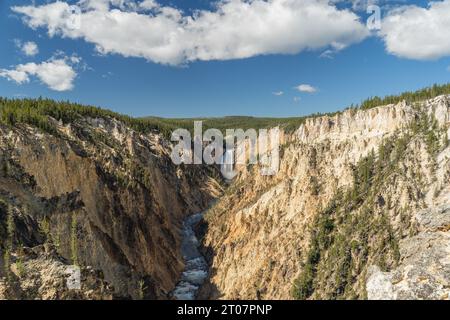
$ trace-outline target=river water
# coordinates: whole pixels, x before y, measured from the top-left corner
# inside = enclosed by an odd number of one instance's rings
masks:
[[[197,213],[186,218],[183,224],[183,229],[182,252],[185,263],[185,269],[182,274],[180,282],[178,283],[173,292],[173,296],[178,300],[194,300],[200,287],[203,283],[208,275],[208,266],[204,258],[199,251],[199,246],[200,244],[195,234],[194,229],[195,225],[203,218],[203,213]]]

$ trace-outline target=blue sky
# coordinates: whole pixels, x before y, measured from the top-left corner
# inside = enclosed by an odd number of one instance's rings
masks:
[[[338,41],[347,41],[344,49],[326,36],[331,32],[322,24],[315,27],[318,38],[324,37],[325,45],[300,37],[290,42],[290,32],[301,33],[296,24],[283,26],[282,33],[272,35],[277,38],[259,46],[267,40],[263,35],[252,44],[249,52],[241,52],[247,38],[237,46],[225,32],[214,36],[210,42],[194,39],[208,53],[215,52],[213,57],[196,52],[192,55],[190,44],[184,44],[188,49],[179,49],[185,39],[178,39],[169,49],[174,58],[166,59],[154,54],[152,39],[148,40],[149,51],[130,51],[130,46],[140,46],[140,41],[157,34],[161,30],[149,30],[134,40],[133,25],[128,35],[127,30],[109,35],[100,32],[93,35],[87,30],[74,35],[60,26],[59,32],[50,35],[50,20],[42,19],[43,12],[18,12],[11,7],[33,6],[31,1],[0,1],[0,38],[3,44],[0,53],[0,95],[10,97],[36,97],[41,96],[96,105],[135,116],[193,117],[199,116],[247,115],[284,117],[337,110],[370,96],[391,94],[421,88],[432,84],[449,82],[450,51],[444,34],[450,35],[449,23],[439,22],[444,36],[438,37],[424,27],[411,31],[411,35],[405,35],[405,30],[410,31],[406,21],[424,12],[426,19],[435,13],[450,19],[450,13],[442,9],[450,8],[450,1],[436,1],[448,5],[432,11],[425,1],[411,1],[407,4],[421,6],[423,10],[393,9],[406,4],[396,1],[380,2],[384,18],[395,10],[406,26],[402,29],[388,20],[382,20],[383,35],[376,34],[366,35],[361,26],[355,26],[361,35],[356,38],[343,26],[342,33],[334,35]],[[171,7],[188,16],[197,8],[213,13],[217,11],[217,4],[207,0],[174,1],[159,1],[159,7]],[[360,18],[360,25],[364,27],[368,14],[353,2],[326,3],[339,12],[344,10]],[[38,64],[50,62],[47,66],[51,68],[56,60],[64,66],[56,76],[66,75],[66,79],[42,78]],[[421,36],[432,41],[422,53],[417,53],[414,41]],[[108,48],[110,37],[120,37],[111,41],[128,42],[122,47]],[[24,45],[27,41],[37,44],[38,52],[26,52]],[[113,2],[107,10],[126,12],[130,10]],[[11,70],[19,70],[27,79],[21,82],[12,76]],[[316,92],[301,92],[295,88],[302,84],[315,88]],[[230,22],[213,16],[214,20],[208,27]],[[34,1],[35,7],[45,6],[56,1]],[[287,45],[277,45],[279,37],[286,37]],[[152,14],[157,17],[158,12],[138,11],[139,15]],[[193,37],[210,36],[203,30],[201,34],[193,33]],[[333,51],[327,58],[322,54],[327,50]],[[222,47],[222,38],[231,44]],[[92,10],[81,6],[83,14]],[[270,0],[286,3],[292,0]],[[295,10],[303,10],[296,3]],[[402,46],[393,42],[400,39]],[[104,50],[96,49],[100,43]],[[74,6],[77,1],[67,1]],[[253,28],[247,24],[243,28]],[[305,0],[311,4],[314,0]]]

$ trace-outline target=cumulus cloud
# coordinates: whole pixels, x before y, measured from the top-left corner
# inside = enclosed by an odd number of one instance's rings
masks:
[[[388,52],[397,56],[411,59],[426,60],[436,59],[450,55],[450,0],[437,1],[430,2],[427,8],[418,7],[414,5],[410,6],[405,6],[392,10],[382,21],[380,35],[384,40]]]
[[[28,73],[24,70],[22,65],[18,65],[16,69],[6,70],[8,69],[0,69],[0,77],[3,77],[9,79],[7,80],[13,81],[19,84],[23,84],[24,83],[29,82],[29,78]]]
[[[370,34],[356,14],[346,9],[339,9],[329,0],[224,0],[217,2],[214,10],[197,10],[193,15],[187,15],[179,9],[161,5],[154,1],[149,0],[138,2],[130,0],[82,0],[74,5],[59,1],[38,6],[33,5],[12,7],[13,11],[22,15],[26,24],[33,29],[46,27],[49,37],[58,36],[74,39],[82,39],[95,45],[97,51],[103,54],[115,53],[127,57],[141,57],[157,63],[177,65],[199,60],[220,60],[237,59],[270,54],[295,54],[305,50],[312,50],[324,48],[340,49],[364,39]]]
[[[11,69],[0,69],[0,76],[18,84],[22,84],[30,82],[30,77],[35,77],[45,84],[51,89],[57,91],[65,91],[73,89],[73,83],[77,75],[76,72],[71,64],[72,57],[53,57],[50,59],[40,63],[35,63],[33,62],[24,64],[20,64]]]
[[[22,40],[16,39],[15,38],[14,42],[16,46],[24,55],[29,56],[34,56],[40,52],[36,43],[31,41],[25,42],[20,41]]]
[[[21,45],[21,50],[25,55],[30,56],[35,56],[39,51],[38,47],[36,43],[31,41],[27,41],[29,42],[26,42]]]
[[[158,4],[155,0],[145,0],[138,4],[140,8],[149,10],[154,9],[160,6]]]
[[[278,91],[271,93],[276,96],[281,96],[285,93],[282,91]]]
[[[294,88],[300,92],[309,93],[314,93],[318,91],[318,89],[308,84],[301,84]]]

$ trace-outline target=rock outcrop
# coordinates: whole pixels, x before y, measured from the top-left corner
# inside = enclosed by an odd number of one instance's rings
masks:
[[[76,267],[70,264],[71,263],[58,255],[55,248],[49,244],[34,247],[31,249],[24,249],[17,255],[12,256],[13,262],[11,265],[11,271],[6,279],[0,280],[0,299],[19,299],[60,300],[64,299],[77,300],[110,300],[115,297],[114,290],[109,284],[104,281],[102,273],[89,267]]]
[[[412,237],[406,238],[400,241],[400,248],[401,260],[399,265],[389,272],[382,272],[378,266],[372,266],[368,273],[367,288],[368,299],[380,300],[395,299],[405,300],[410,299],[425,299],[446,300],[450,299],[450,202],[423,210],[416,214],[415,218],[419,225],[419,233]]]

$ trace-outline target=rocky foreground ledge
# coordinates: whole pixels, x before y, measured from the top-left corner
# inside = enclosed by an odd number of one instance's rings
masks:
[[[389,272],[382,272],[378,266],[371,266],[366,288],[369,299],[377,300],[408,299],[423,299],[446,300],[450,298],[450,202],[442,205],[422,211],[416,214],[416,220],[419,225],[420,232],[411,238],[407,238],[400,242],[401,263],[396,269]]]
[[[82,267],[79,269],[79,288],[71,287],[71,284],[76,286],[78,283],[73,283],[70,278],[74,275],[74,267],[65,259],[58,254],[56,248],[52,245],[46,244],[30,248],[24,248],[20,257],[14,256],[9,281],[4,280],[0,280],[0,300],[7,299],[34,299],[53,300],[68,299],[109,300],[114,298],[114,288],[105,281],[102,273],[90,267]]]

